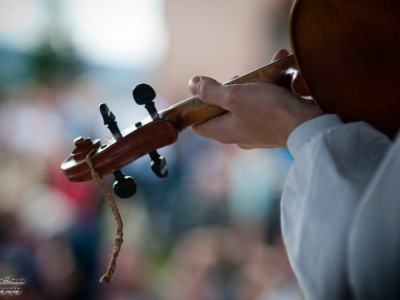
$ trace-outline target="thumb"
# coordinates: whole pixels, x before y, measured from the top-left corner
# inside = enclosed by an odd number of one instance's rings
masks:
[[[211,78],[203,76],[197,76],[192,78],[189,82],[189,88],[192,94],[207,104],[211,104],[219,106],[227,110],[224,103],[227,97],[227,87],[221,84],[215,80]]]

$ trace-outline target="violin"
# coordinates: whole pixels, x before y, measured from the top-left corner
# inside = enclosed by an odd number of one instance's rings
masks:
[[[296,0],[290,18],[290,35],[293,54],[225,83],[226,85],[259,82],[274,84],[291,90],[296,94],[302,97],[310,96],[323,113],[338,114],[344,122],[364,121],[393,139],[400,126],[400,2],[396,0],[355,0],[351,1],[327,0]],[[101,177],[113,173],[117,179],[114,188],[117,195],[123,197],[129,197],[135,188],[133,179],[122,173],[120,169],[149,153],[153,171],[159,178],[164,178],[169,174],[165,158],[158,154],[157,149],[173,144],[178,139],[179,133],[189,127],[226,113],[222,108],[204,103],[194,96],[176,104],[165,110],[158,112],[153,101],[156,95],[153,89],[145,84],[138,84],[132,92],[137,104],[145,106],[149,113],[149,117],[120,132],[113,114],[104,102],[100,106],[100,111],[113,136],[107,143],[80,137],[74,140],[75,148],[70,156],[62,163],[61,168],[67,179],[73,182],[87,181],[92,179],[91,171],[85,158],[90,152],[93,167]]]

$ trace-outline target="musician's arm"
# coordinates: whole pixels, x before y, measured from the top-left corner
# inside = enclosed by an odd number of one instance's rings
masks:
[[[390,144],[388,138],[364,122],[343,124],[336,115],[326,115],[302,124],[293,131],[288,140],[288,147],[294,158],[294,162],[286,180],[282,200],[282,230],[289,257],[297,277],[307,299],[348,299],[348,281],[346,268],[347,242],[353,218],[358,207],[363,193],[383,156]]]

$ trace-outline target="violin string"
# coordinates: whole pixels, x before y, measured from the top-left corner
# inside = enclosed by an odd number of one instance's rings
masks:
[[[101,277],[100,282],[109,283],[111,282],[114,273],[116,268],[116,263],[123,241],[123,225],[120,213],[116,203],[104,184],[100,175],[96,171],[93,166],[91,159],[92,154],[97,150],[95,149],[88,154],[86,158],[86,162],[91,170],[91,174],[95,182],[104,196],[108,202],[117,223],[117,229],[116,234],[117,236],[114,241],[114,247],[111,259],[106,273]]]

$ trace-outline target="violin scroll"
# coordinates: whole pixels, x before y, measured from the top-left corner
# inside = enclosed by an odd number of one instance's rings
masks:
[[[113,173],[116,179],[114,186],[114,191],[119,197],[130,196],[134,194],[136,186],[133,178],[122,173],[121,169],[144,155],[150,154],[151,166],[154,173],[160,178],[166,178],[168,174],[168,169],[165,158],[159,155],[156,150],[172,144],[177,140],[179,133],[174,125],[162,119],[156,119],[146,118],[121,132],[118,128],[115,121],[115,117],[106,104],[101,104],[100,107],[104,122],[109,128],[114,137],[102,143],[98,139],[93,142],[88,138],[84,140],[81,136],[75,140],[76,148],[67,159],[65,159],[61,166],[62,171],[69,181],[75,182],[79,182],[92,180],[90,169],[85,160],[88,153],[95,150],[91,157],[94,169],[102,177],[107,175]]]
[[[76,148],[73,150],[71,155],[74,160],[77,161],[84,159],[92,150],[97,149],[100,147],[100,139],[97,139],[93,142],[89,137],[85,139],[84,138],[80,136],[75,139],[74,142]]]

